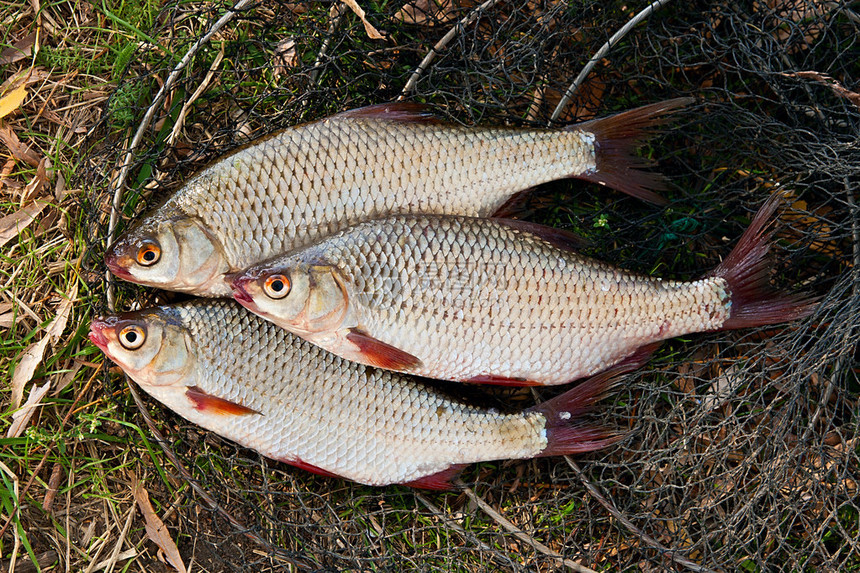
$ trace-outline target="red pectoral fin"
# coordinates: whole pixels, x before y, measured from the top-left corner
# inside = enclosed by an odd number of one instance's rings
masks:
[[[486,375],[480,375],[464,380],[464,382],[478,384],[482,384],[519,387],[528,386],[539,386],[543,384],[522,378],[512,378],[488,374]]]
[[[417,479],[403,484],[409,487],[432,490],[450,490],[454,488],[452,480],[458,476],[464,468],[470,464],[454,464],[448,468],[439,472],[426,476]]]
[[[186,391],[186,396],[193,402],[194,406],[198,411],[221,415],[239,415],[260,414],[257,411],[237,403],[214,396],[205,392],[198,387],[189,387]]]
[[[420,359],[404,351],[375,338],[358,328],[351,328],[345,339],[357,346],[365,361],[370,365],[385,369],[407,371],[422,366]]]

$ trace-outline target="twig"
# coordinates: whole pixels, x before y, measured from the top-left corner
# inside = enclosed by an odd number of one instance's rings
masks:
[[[518,528],[494,509],[476,494],[459,479],[452,482],[459,488],[489,516],[521,541],[530,545],[543,554],[554,558],[559,562],[574,571],[582,573],[597,573],[591,569],[564,557],[536,540]]]
[[[555,122],[587,76],[599,61],[608,53],[610,49],[628,33],[633,28],[649,16],[651,13],[669,3],[672,0],[656,0],[637,14],[626,24],[613,35],[591,58],[585,65],[580,73],[568,88],[556,107],[550,119],[550,123]]]
[[[214,76],[215,72],[225,56],[224,44],[222,43],[221,47],[216,57],[203,80],[198,86],[189,99],[184,103],[171,132],[167,140],[167,145],[172,146],[184,126],[185,120],[190,109],[193,104],[207,88]]]
[[[123,188],[132,164],[133,154],[154,116],[156,110],[178,79],[182,72],[203,45],[216,33],[234,17],[236,13],[246,7],[253,0],[238,0],[236,4],[223,15],[210,27],[209,31],[192,45],[171,72],[166,80],[157,93],[145,114],[130,144],[126,150],[121,169],[116,179],[113,183],[113,199],[108,231],[107,248],[114,242],[116,228],[122,203]],[[114,282],[109,275],[108,279],[107,296],[108,306],[111,311],[115,311]]]
[[[498,551],[483,542],[467,531],[452,519],[451,519],[423,495],[416,491],[415,496],[423,505],[446,524],[446,526],[460,533],[462,536],[476,545],[483,551],[489,553],[490,557],[498,561],[503,562],[506,567],[517,567],[509,557],[503,560]]]
[[[240,532],[246,537],[264,547],[274,557],[290,563],[299,569],[311,570],[316,568],[309,563],[292,556],[281,549],[274,546],[239,521],[225,509],[204,489],[197,482],[172,450],[150,416],[142,399],[137,389],[126,375],[126,382],[137,407],[142,415],[150,432],[164,453],[178,471],[183,480],[190,485],[197,495],[215,512],[230,523],[236,531]]]
[[[333,16],[324,41],[317,56],[310,74],[310,82],[315,84],[319,73],[319,68],[322,64],[322,60],[326,54],[332,39],[347,9],[344,4],[340,3],[332,6]]]
[[[676,563],[694,571],[705,573],[717,573],[717,571],[708,568],[691,561],[677,554],[677,552],[666,547],[639,529],[605,498],[589,480],[585,476],[577,464],[568,456],[564,456],[565,460],[578,476],[591,496],[597,500],[616,519],[648,545],[656,549],[671,559]]]
[[[447,44],[468,26],[472,23],[486,10],[493,7],[499,0],[487,0],[465,17],[460,20],[437,42],[420,63],[408,80],[397,100],[402,101],[415,86],[418,80],[422,74],[432,62],[441,50],[445,48]]]

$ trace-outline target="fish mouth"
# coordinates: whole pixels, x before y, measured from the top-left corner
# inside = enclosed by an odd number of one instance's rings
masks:
[[[107,353],[108,340],[104,333],[104,331],[108,328],[108,324],[101,318],[97,318],[92,321],[89,334],[88,336],[89,340],[104,352]]]
[[[129,267],[128,263],[130,259],[126,256],[117,254],[114,250],[112,250],[105,254],[104,261],[111,273],[124,280],[131,281],[133,277],[127,269]]]
[[[225,275],[225,281],[229,284],[232,289],[232,295],[239,303],[248,308],[256,307],[253,298],[249,293],[246,287],[247,284],[253,280],[247,276],[243,276],[238,273],[234,273]]]

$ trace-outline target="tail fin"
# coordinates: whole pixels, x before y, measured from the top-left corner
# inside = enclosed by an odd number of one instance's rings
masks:
[[[665,124],[671,114],[692,103],[694,98],[677,98],[631,110],[608,117],[569,126],[567,130],[578,130],[593,133],[595,137],[595,151],[596,169],[589,173],[579,174],[574,177],[603,185],[656,204],[665,204],[667,200],[655,192],[667,189],[667,183],[664,177],[659,174],[640,170],[653,162],[635,155],[635,150],[642,144],[649,134],[650,129]]]
[[[618,384],[620,375],[633,371],[643,364],[658,345],[655,344],[637,351],[637,359],[626,360],[611,368],[586,380],[572,389],[552,399],[532,407],[528,411],[542,413],[546,419],[546,428],[547,446],[538,457],[574,454],[588,452],[606,447],[622,439],[623,433],[607,427],[592,424],[576,419],[594,410],[596,403],[606,397]]]
[[[711,277],[720,277],[726,280],[731,297],[731,307],[729,317],[721,329],[725,330],[766,325],[789,321],[810,315],[817,304],[816,300],[801,294],[789,294],[770,288],[768,279],[770,265],[766,256],[770,250],[773,233],[773,217],[782,198],[782,193],[774,193],[759,210],[733,250],[719,266],[706,276]]]

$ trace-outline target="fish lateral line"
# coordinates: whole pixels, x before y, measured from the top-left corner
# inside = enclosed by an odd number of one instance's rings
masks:
[[[423,365],[419,358],[403,350],[377,339],[360,328],[351,327],[345,338],[356,346],[364,359],[372,366],[392,370],[408,371],[419,368]]]
[[[241,404],[212,395],[204,391],[197,386],[187,387],[185,394],[194,405],[193,407],[198,411],[220,415],[227,415],[238,416],[256,414],[260,414],[260,412]]]

